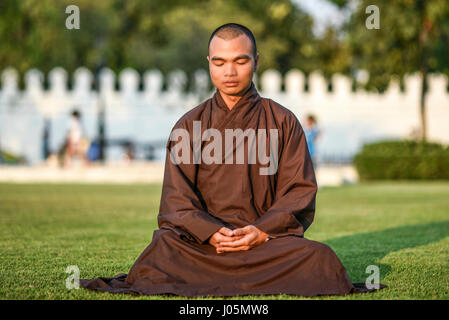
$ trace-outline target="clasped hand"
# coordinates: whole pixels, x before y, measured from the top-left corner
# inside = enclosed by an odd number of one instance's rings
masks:
[[[233,230],[223,227],[209,238],[209,243],[216,248],[217,253],[230,252],[244,250],[248,250],[256,246],[265,242],[268,237],[266,233],[260,230],[256,227],[252,225],[249,225],[242,228],[238,228]]]

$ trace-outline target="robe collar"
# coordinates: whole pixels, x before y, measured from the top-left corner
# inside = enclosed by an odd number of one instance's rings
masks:
[[[228,108],[220,93],[217,88],[215,92],[213,98],[214,104],[218,107],[224,110],[229,113],[237,113],[241,109],[245,113],[251,109],[261,98],[257,90],[253,81],[251,81],[251,85],[239,100],[233,107],[232,110]]]

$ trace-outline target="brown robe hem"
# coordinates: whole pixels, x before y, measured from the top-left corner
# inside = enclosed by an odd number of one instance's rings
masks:
[[[203,289],[193,291],[189,285],[166,285],[155,288],[151,288],[151,287],[138,289],[134,288],[123,280],[128,275],[124,274],[120,274],[110,278],[100,278],[91,280],[85,279],[80,279],[80,285],[87,289],[112,293],[140,295],[171,295],[182,296],[191,298],[196,297],[230,297],[252,295],[278,295],[282,294],[304,296],[309,297],[323,295],[343,295],[356,292],[355,288],[350,289],[347,293],[333,292],[324,292],[317,294],[305,294],[299,295],[295,292],[291,292],[287,291],[283,292],[274,292],[271,290],[247,291],[239,291],[232,287],[228,288],[211,286]],[[111,282],[116,283],[116,286],[111,286]],[[121,285],[117,283],[122,282]]]
[[[353,283],[351,288],[345,293],[330,291],[323,291],[319,293],[309,294],[298,294],[297,291],[289,291],[275,292],[272,290],[240,291],[235,288],[227,288],[212,286],[204,288],[200,290],[194,290],[188,285],[167,285],[155,287],[139,288],[135,288],[130,284],[126,282],[127,274],[123,273],[110,278],[101,277],[96,279],[80,279],[80,285],[84,288],[95,291],[120,294],[143,295],[170,295],[181,296],[189,298],[208,297],[232,297],[252,295],[290,295],[306,297],[339,295],[342,296],[344,295],[362,293],[369,293],[377,291],[377,289],[368,289],[364,283]],[[387,287],[385,284],[379,284],[379,290]]]

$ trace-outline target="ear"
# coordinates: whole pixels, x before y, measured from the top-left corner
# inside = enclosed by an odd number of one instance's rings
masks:
[[[254,59],[254,72],[256,72],[258,68],[259,62],[259,54],[257,53],[256,57]]]
[[[208,56],[206,57],[209,62],[210,62],[210,57]]]

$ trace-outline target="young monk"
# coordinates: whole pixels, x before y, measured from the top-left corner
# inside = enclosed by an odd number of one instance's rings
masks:
[[[255,294],[342,295],[357,291],[335,253],[329,246],[305,238],[304,233],[314,219],[317,184],[303,129],[297,118],[291,111],[272,100],[259,95],[252,81],[259,59],[253,34],[246,27],[236,24],[226,24],[216,29],[210,37],[208,58],[211,78],[216,90],[213,96],[182,116],[175,125],[166,147],[165,171],[158,220],[159,229],[154,232],[152,241],[135,262],[128,274],[121,274],[114,277],[80,281],[85,288],[113,292],[143,294],[173,294],[191,297],[198,296],[229,296]],[[243,149],[253,151],[243,154],[243,160],[237,153]]]

